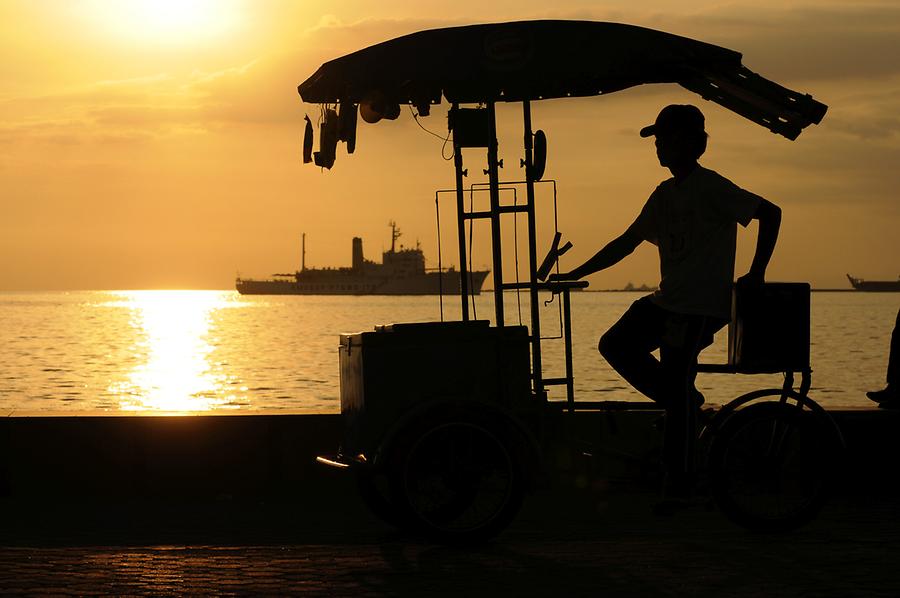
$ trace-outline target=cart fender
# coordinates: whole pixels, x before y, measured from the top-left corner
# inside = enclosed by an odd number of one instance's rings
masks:
[[[717,412],[710,423],[701,431],[701,440],[710,440],[726,423],[733,414],[760,399],[785,396],[800,405],[829,423],[842,450],[847,450],[846,442],[840,427],[828,412],[812,399],[793,390],[787,390],[774,388],[753,391],[740,396],[728,403]]]

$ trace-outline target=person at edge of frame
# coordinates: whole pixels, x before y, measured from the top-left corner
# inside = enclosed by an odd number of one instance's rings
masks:
[[[891,337],[888,364],[886,376],[886,385],[884,389],[866,392],[868,398],[878,403],[880,408],[893,409],[900,409],[900,310],[898,310],[896,321]]]
[[[759,221],[756,249],[749,272],[739,278],[738,284],[761,285],[777,240],[781,219],[781,209],[766,199],[741,188],[719,174],[698,164],[707,147],[704,114],[694,105],[669,105],[662,109],[654,123],[640,130],[641,137],[654,136],[658,161],[673,174],[653,191],[635,220],[622,235],[607,244],[581,266],[555,276],[554,280],[575,280],[610,267],[632,253],[645,240],[658,247],[662,277],[657,291],[634,302],[622,317],[600,338],[598,349],[611,366],[637,390],[662,406],[666,412],[663,451],[664,481],[662,506],[668,503],[677,504],[691,497],[693,489],[693,466],[696,419],[705,398],[694,386],[698,354],[712,343],[714,334],[730,320],[738,222],[745,227],[755,218]],[[659,361],[651,354],[659,348]]]

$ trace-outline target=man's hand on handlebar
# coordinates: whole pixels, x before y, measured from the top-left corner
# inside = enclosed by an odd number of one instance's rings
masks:
[[[736,284],[743,286],[760,286],[764,284],[764,273],[760,273],[751,271],[746,274],[738,278]]]
[[[558,274],[551,274],[548,279],[548,282],[553,283],[553,282],[572,281],[579,280],[580,277],[576,275],[572,272],[563,272]]]

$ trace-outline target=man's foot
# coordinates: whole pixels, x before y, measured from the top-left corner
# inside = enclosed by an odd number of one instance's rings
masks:
[[[893,402],[894,403],[900,402],[900,390],[888,384],[884,389],[875,391],[870,391],[866,393],[868,398],[880,404],[889,403]]]

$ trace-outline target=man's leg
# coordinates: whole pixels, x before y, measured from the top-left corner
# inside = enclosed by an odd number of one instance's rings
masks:
[[[886,380],[889,387],[893,388],[896,392],[900,393],[900,310],[898,310],[895,326],[892,332],[890,347],[889,361],[888,366]]]
[[[638,391],[655,401],[661,402],[663,398],[661,379],[661,364],[651,353],[660,346],[666,312],[651,302],[648,297],[643,297],[632,304],[626,312],[601,338],[598,345],[599,352],[617,372]]]
[[[886,378],[887,385],[883,390],[870,391],[865,394],[872,400],[878,402],[881,407],[895,408],[900,406],[900,310],[898,310],[897,319],[891,336],[890,349]]]
[[[690,494],[694,467],[698,404],[694,382],[696,377],[697,363],[700,352],[712,343],[714,333],[723,326],[719,320],[698,316],[671,314],[666,320],[665,331],[660,348],[661,364],[661,378],[665,385],[666,423],[664,437],[663,455],[667,478],[667,492],[676,495]]]

